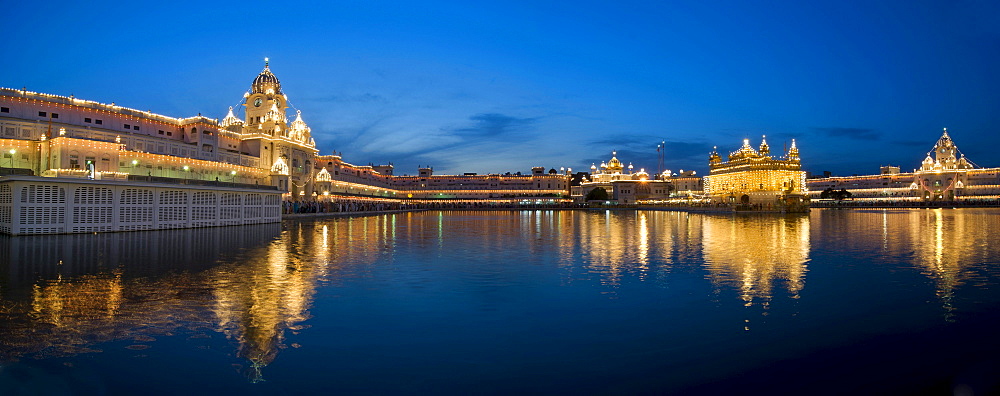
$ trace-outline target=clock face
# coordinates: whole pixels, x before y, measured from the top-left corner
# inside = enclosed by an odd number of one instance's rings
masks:
[[[259,107],[262,103],[262,99],[261,98],[257,98],[256,100],[255,98],[254,105],[255,107]]]

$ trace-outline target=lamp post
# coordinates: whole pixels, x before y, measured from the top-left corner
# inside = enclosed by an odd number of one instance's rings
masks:
[[[10,167],[13,168],[14,168],[14,157],[17,151],[13,148],[9,150],[10,158]]]

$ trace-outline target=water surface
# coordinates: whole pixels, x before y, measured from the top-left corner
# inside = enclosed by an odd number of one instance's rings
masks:
[[[0,237],[0,394],[130,393],[139,388],[153,394],[208,393],[292,394],[318,392],[361,393],[785,393],[942,393],[997,390],[999,346],[994,334],[1000,319],[1000,247],[990,245],[1000,234],[1000,209],[842,210],[825,209],[795,216],[719,215],[648,211],[515,211],[429,212],[298,221],[253,226],[109,234]]]

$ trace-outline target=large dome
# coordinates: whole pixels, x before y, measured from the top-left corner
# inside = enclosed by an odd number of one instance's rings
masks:
[[[278,79],[270,70],[266,62],[264,70],[252,82],[251,93],[274,94],[281,94],[281,87]]]

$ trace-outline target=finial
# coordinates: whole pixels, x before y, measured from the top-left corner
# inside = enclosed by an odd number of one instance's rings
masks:
[[[615,150],[612,152],[613,156],[616,156],[616,150]]]
[[[268,68],[269,66],[269,58],[267,57],[264,58],[265,62],[265,68]]]

